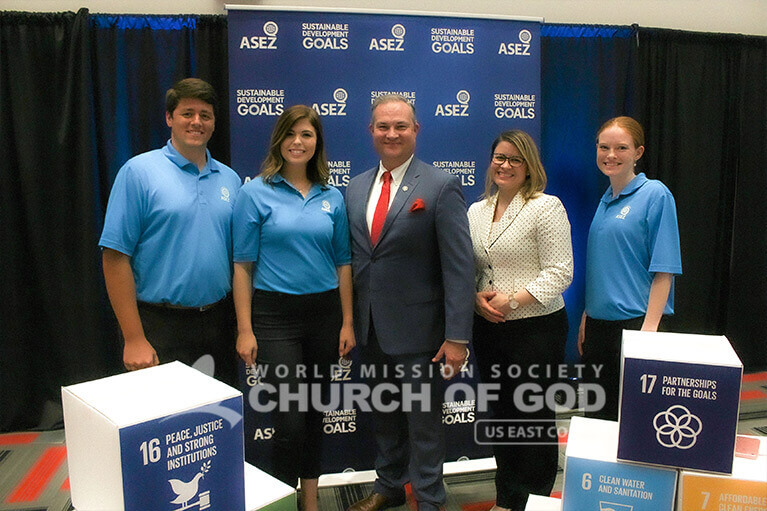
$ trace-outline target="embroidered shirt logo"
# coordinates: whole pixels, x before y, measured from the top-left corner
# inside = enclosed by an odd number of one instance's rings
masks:
[[[621,219],[625,219],[627,215],[630,211],[630,206],[625,206],[625,207],[621,209],[620,214],[616,215],[616,218]]]
[[[322,211],[330,213],[331,211],[331,206],[329,201],[325,200],[323,200],[322,203]]]
[[[228,202],[230,202],[230,194],[229,190],[225,187],[221,187],[220,191],[221,193],[221,200]]]

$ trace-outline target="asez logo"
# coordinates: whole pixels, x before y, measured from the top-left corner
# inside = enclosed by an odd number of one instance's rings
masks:
[[[338,365],[332,366],[331,373],[331,382],[347,381],[351,381],[352,360],[342,357],[338,358]]]
[[[461,90],[457,93],[456,98],[458,104],[438,104],[435,112],[435,116],[440,116],[469,117],[468,109],[469,105],[470,95],[468,91],[464,90]]]
[[[625,219],[631,209],[630,206],[626,206],[621,209],[620,213],[615,217],[618,219]]]
[[[524,29],[519,32],[518,38],[519,36],[520,43],[501,43],[499,49],[498,54],[507,55],[513,55],[530,56],[530,42],[532,38],[532,35],[529,30]]]
[[[276,46],[277,38],[276,36],[279,29],[278,24],[272,21],[267,21],[263,27],[264,36],[243,36],[240,45],[240,49],[254,49],[277,50],[277,44]]]
[[[345,107],[346,109],[346,101],[348,97],[348,93],[344,88],[339,88],[334,91],[333,96],[335,103],[316,103],[312,104],[312,108],[321,116],[346,116]]]
[[[404,51],[403,44],[406,31],[405,27],[400,24],[393,25],[391,32],[394,38],[389,38],[371,39],[369,50],[382,51]]]

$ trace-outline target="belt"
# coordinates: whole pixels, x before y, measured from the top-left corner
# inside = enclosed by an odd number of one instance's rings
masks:
[[[223,302],[228,298],[226,297],[214,303],[201,306],[195,306],[191,307],[178,305],[162,302],[163,303],[137,302],[141,305],[170,310],[202,312],[208,311],[214,308]]]

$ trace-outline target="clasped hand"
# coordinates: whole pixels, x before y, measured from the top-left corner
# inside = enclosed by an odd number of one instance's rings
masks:
[[[481,291],[476,293],[475,298],[475,312],[488,321],[494,323],[504,322],[506,314],[511,313],[511,309],[507,295],[494,291]]]

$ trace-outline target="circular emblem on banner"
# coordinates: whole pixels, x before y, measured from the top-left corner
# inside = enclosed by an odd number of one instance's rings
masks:
[[[346,90],[342,88],[339,88],[335,90],[333,94],[333,98],[339,103],[345,103],[348,97],[348,94]]]
[[[352,360],[344,357],[339,357],[338,362],[339,365],[344,368],[350,368],[352,365]]]
[[[400,24],[395,24],[392,28],[391,32],[394,37],[398,39],[402,39],[404,36],[406,32],[406,30],[404,26]]]
[[[526,44],[530,42],[532,38],[532,35],[530,31],[526,29],[524,29],[519,32],[519,38],[522,43],[526,43]]]
[[[276,22],[270,21],[269,21],[264,24],[263,29],[264,33],[269,36],[274,36],[278,33],[279,28]]]
[[[464,90],[460,90],[457,94],[456,97],[457,101],[461,104],[468,104],[468,103],[470,99],[470,95],[468,91]]]

